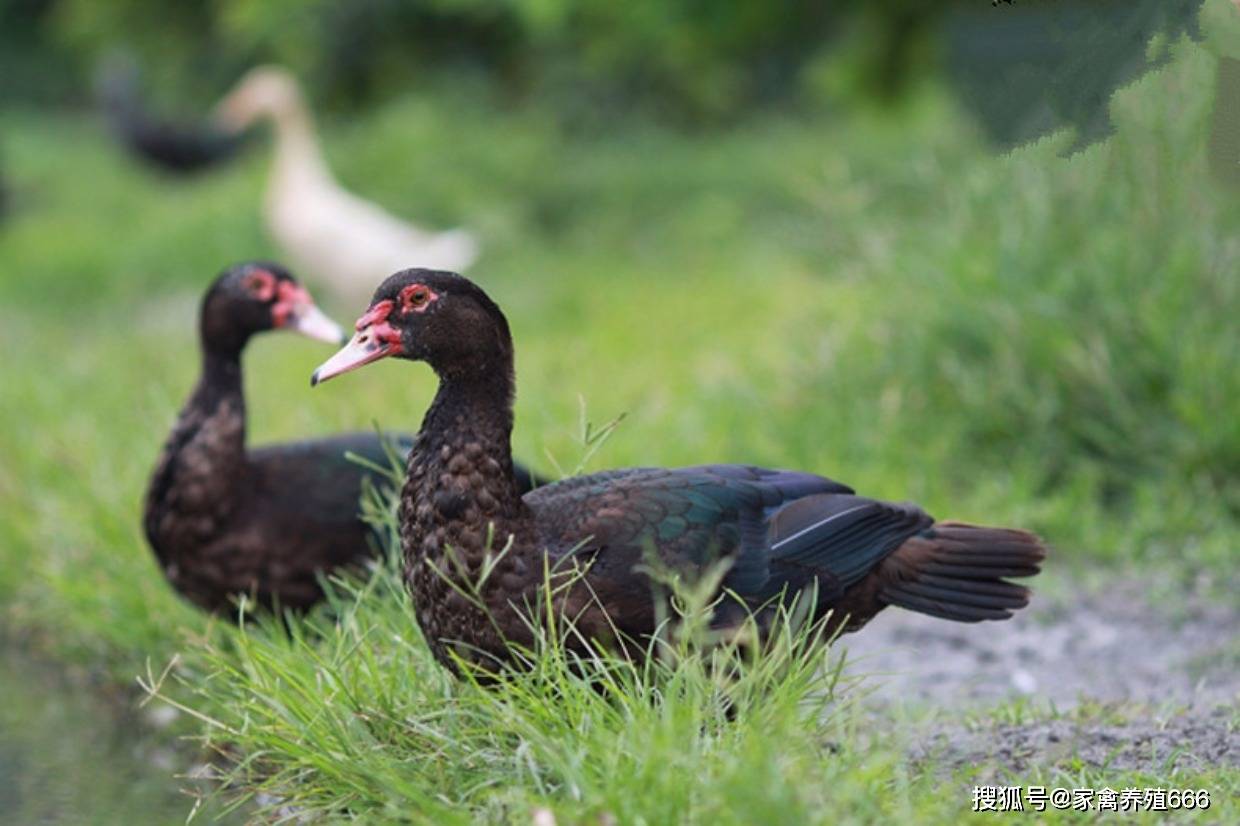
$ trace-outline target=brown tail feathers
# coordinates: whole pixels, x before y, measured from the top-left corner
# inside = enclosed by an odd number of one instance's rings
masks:
[[[1029,602],[1029,589],[1006,581],[1005,577],[1029,577],[1038,573],[1048,550],[1035,535],[1021,530],[985,527],[953,522],[942,522],[907,540],[884,563],[886,580],[879,592],[880,599],[887,603],[940,618],[964,622],[1006,619]]]

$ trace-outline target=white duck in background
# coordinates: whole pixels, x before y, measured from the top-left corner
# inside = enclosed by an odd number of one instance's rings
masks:
[[[345,298],[368,297],[377,282],[390,272],[413,267],[462,271],[475,261],[479,247],[473,234],[461,229],[438,232],[421,229],[346,191],[332,176],[318,143],[311,116],[295,78],[278,67],[260,67],[249,71],[217,106],[216,118],[224,128],[238,133],[265,117],[274,127],[274,162],[266,189],[265,218],[270,232],[297,271],[307,273]]]

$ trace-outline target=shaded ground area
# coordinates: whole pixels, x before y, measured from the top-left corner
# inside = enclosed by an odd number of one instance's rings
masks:
[[[948,623],[906,612],[886,611],[861,633],[843,640],[849,663],[848,673],[869,675],[866,702],[883,708],[904,707],[925,726],[914,740],[913,757],[940,759],[953,766],[990,761],[1017,772],[1031,765],[1061,765],[1073,759],[1117,769],[1162,770],[1169,765],[1240,766],[1240,604],[1217,596],[1237,591],[1211,587],[1212,597],[1196,590],[1150,589],[1157,576],[1082,584],[1051,583],[1039,591],[1031,607],[1011,621],[970,626]]]
[[[178,777],[187,755],[151,737],[150,715],[133,711],[132,697],[66,674],[0,639],[0,789],[0,822],[7,824],[95,824],[105,826],[139,823],[182,823],[195,804],[192,795],[203,795],[208,787]],[[243,815],[224,816],[216,801],[208,801],[200,813],[203,823],[244,823]]]

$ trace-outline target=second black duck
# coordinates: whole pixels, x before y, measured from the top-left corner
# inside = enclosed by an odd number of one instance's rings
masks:
[[[243,146],[245,139],[242,135],[225,132],[206,120],[195,121],[164,117],[153,112],[144,100],[140,86],[140,76],[136,63],[125,56],[115,56],[100,67],[96,87],[98,101],[111,132],[132,156],[149,165],[174,174],[189,174],[196,173],[231,159]]]

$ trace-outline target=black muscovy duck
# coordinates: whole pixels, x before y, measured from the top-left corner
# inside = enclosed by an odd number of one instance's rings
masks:
[[[169,118],[152,112],[143,99],[137,65],[129,58],[115,57],[101,64],[96,81],[96,93],[99,105],[110,130],[129,153],[138,160],[167,172],[182,174],[196,173],[227,160],[236,155],[246,140],[243,134],[232,133],[215,126],[208,118],[197,121]]]
[[[605,641],[641,640],[655,630],[657,605],[644,554],[654,550],[664,565],[690,576],[722,557],[732,561],[722,585],[741,602],[723,600],[717,620],[726,625],[742,608],[759,610],[813,585],[817,587],[819,616],[832,609],[832,626],[855,631],[889,604],[962,623],[1005,619],[1028,602],[1029,591],[1005,578],[1036,575],[1047,550],[1036,537],[1023,531],[936,521],[916,506],[859,497],[846,485],[808,473],[733,465],[615,470],[567,479],[524,494],[514,472],[510,449],[514,387],[513,348],[506,319],[492,300],[472,282],[452,273],[414,269],[394,274],[380,286],[349,343],[313,374],[312,385],[387,356],[428,362],[439,376],[439,388],[409,455],[400,517],[406,576],[420,624],[438,660],[453,667],[452,651],[483,667],[510,660],[507,642],[531,643],[521,606],[539,605],[547,554],[552,570],[574,557],[587,568],[583,578],[557,594],[560,606],[584,634]]]
[[[227,269],[208,289],[201,303],[200,326],[202,373],[156,463],[145,501],[144,530],[169,582],[184,596],[207,611],[231,612],[238,594],[250,594],[264,607],[308,608],[322,597],[319,575],[342,566],[359,564],[376,553],[378,547],[358,515],[363,482],[369,471],[345,455],[351,452],[386,466],[385,444],[376,433],[359,433],[246,449],[246,420],[240,356],[251,335],[280,328],[337,344],[343,339],[341,329],[316,307],[307,291],[284,269],[273,263],[246,263]],[[533,483],[528,472],[519,469],[517,485],[528,489]],[[394,439],[406,449],[413,439],[400,435]]]

